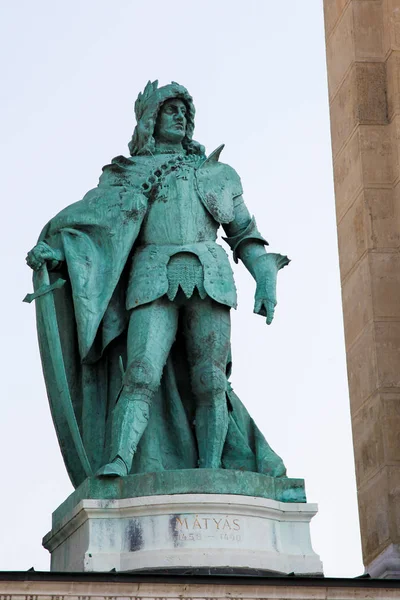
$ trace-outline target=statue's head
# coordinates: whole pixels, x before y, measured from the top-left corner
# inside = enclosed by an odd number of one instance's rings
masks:
[[[193,140],[195,110],[192,98],[186,88],[174,82],[158,89],[158,80],[152,83],[149,81],[144,90],[138,97],[135,103],[135,112],[137,123],[129,147],[130,155],[144,155],[154,153],[156,145],[156,139],[165,142],[175,143],[179,142],[188,153],[204,155],[204,147]]]

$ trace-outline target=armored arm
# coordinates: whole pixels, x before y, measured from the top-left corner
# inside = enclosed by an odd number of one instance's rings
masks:
[[[278,254],[266,252],[265,247],[268,243],[261,235],[257,228],[255,220],[250,214],[244,203],[242,195],[234,199],[234,220],[223,227],[228,236],[224,238],[232,250],[235,263],[240,258],[257,283],[255,297],[254,312],[265,317],[268,325],[272,322],[276,301],[276,284],[278,271],[289,263],[289,259],[285,256]]]

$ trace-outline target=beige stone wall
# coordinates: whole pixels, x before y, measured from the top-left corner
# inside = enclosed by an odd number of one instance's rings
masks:
[[[74,581],[72,574],[70,581],[58,581],[55,576],[53,580],[37,581],[0,581],[0,600],[168,600],[217,600],[221,599],[240,600],[257,600],[261,599],[286,600],[398,600],[400,596],[400,588],[392,584],[382,587],[373,586],[364,581],[352,584],[342,586],[325,584],[321,578],[321,585],[308,585],[303,582],[277,585],[265,579],[265,583],[253,584],[205,583],[179,583],[173,582],[155,583],[128,581],[91,581],[89,577],[83,581]]]
[[[328,77],[337,222],[347,360],[362,541],[364,561],[366,566],[392,543],[400,543],[400,199],[400,0],[324,0]]]

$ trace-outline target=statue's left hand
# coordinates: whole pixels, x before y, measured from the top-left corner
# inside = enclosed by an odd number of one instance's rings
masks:
[[[258,296],[256,294],[254,306],[254,312],[262,316],[266,317],[266,322],[268,325],[272,323],[273,318],[276,304],[276,301],[271,300],[266,296]]]
[[[41,241],[30,251],[28,253],[26,259],[27,264],[34,270],[37,271],[42,267],[45,262],[56,262],[62,260],[62,258],[57,251],[52,248],[45,242]]]
[[[255,295],[254,312],[262,316],[266,317],[266,322],[268,325],[272,323],[276,304],[276,282],[273,283],[266,278],[262,277],[261,281],[257,282],[256,294]]]
[[[280,254],[272,253],[266,253],[258,257],[253,266],[254,274],[257,284],[255,297],[254,312],[265,317],[268,325],[272,323],[275,309],[277,303],[276,298],[277,274],[279,270],[290,262],[287,257]]]

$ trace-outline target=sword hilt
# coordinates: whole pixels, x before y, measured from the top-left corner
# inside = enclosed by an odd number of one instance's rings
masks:
[[[53,284],[49,285],[43,285],[39,287],[36,291],[32,293],[28,293],[23,300],[23,302],[30,303],[37,298],[54,290],[63,287],[66,282],[67,281],[59,277]]]

